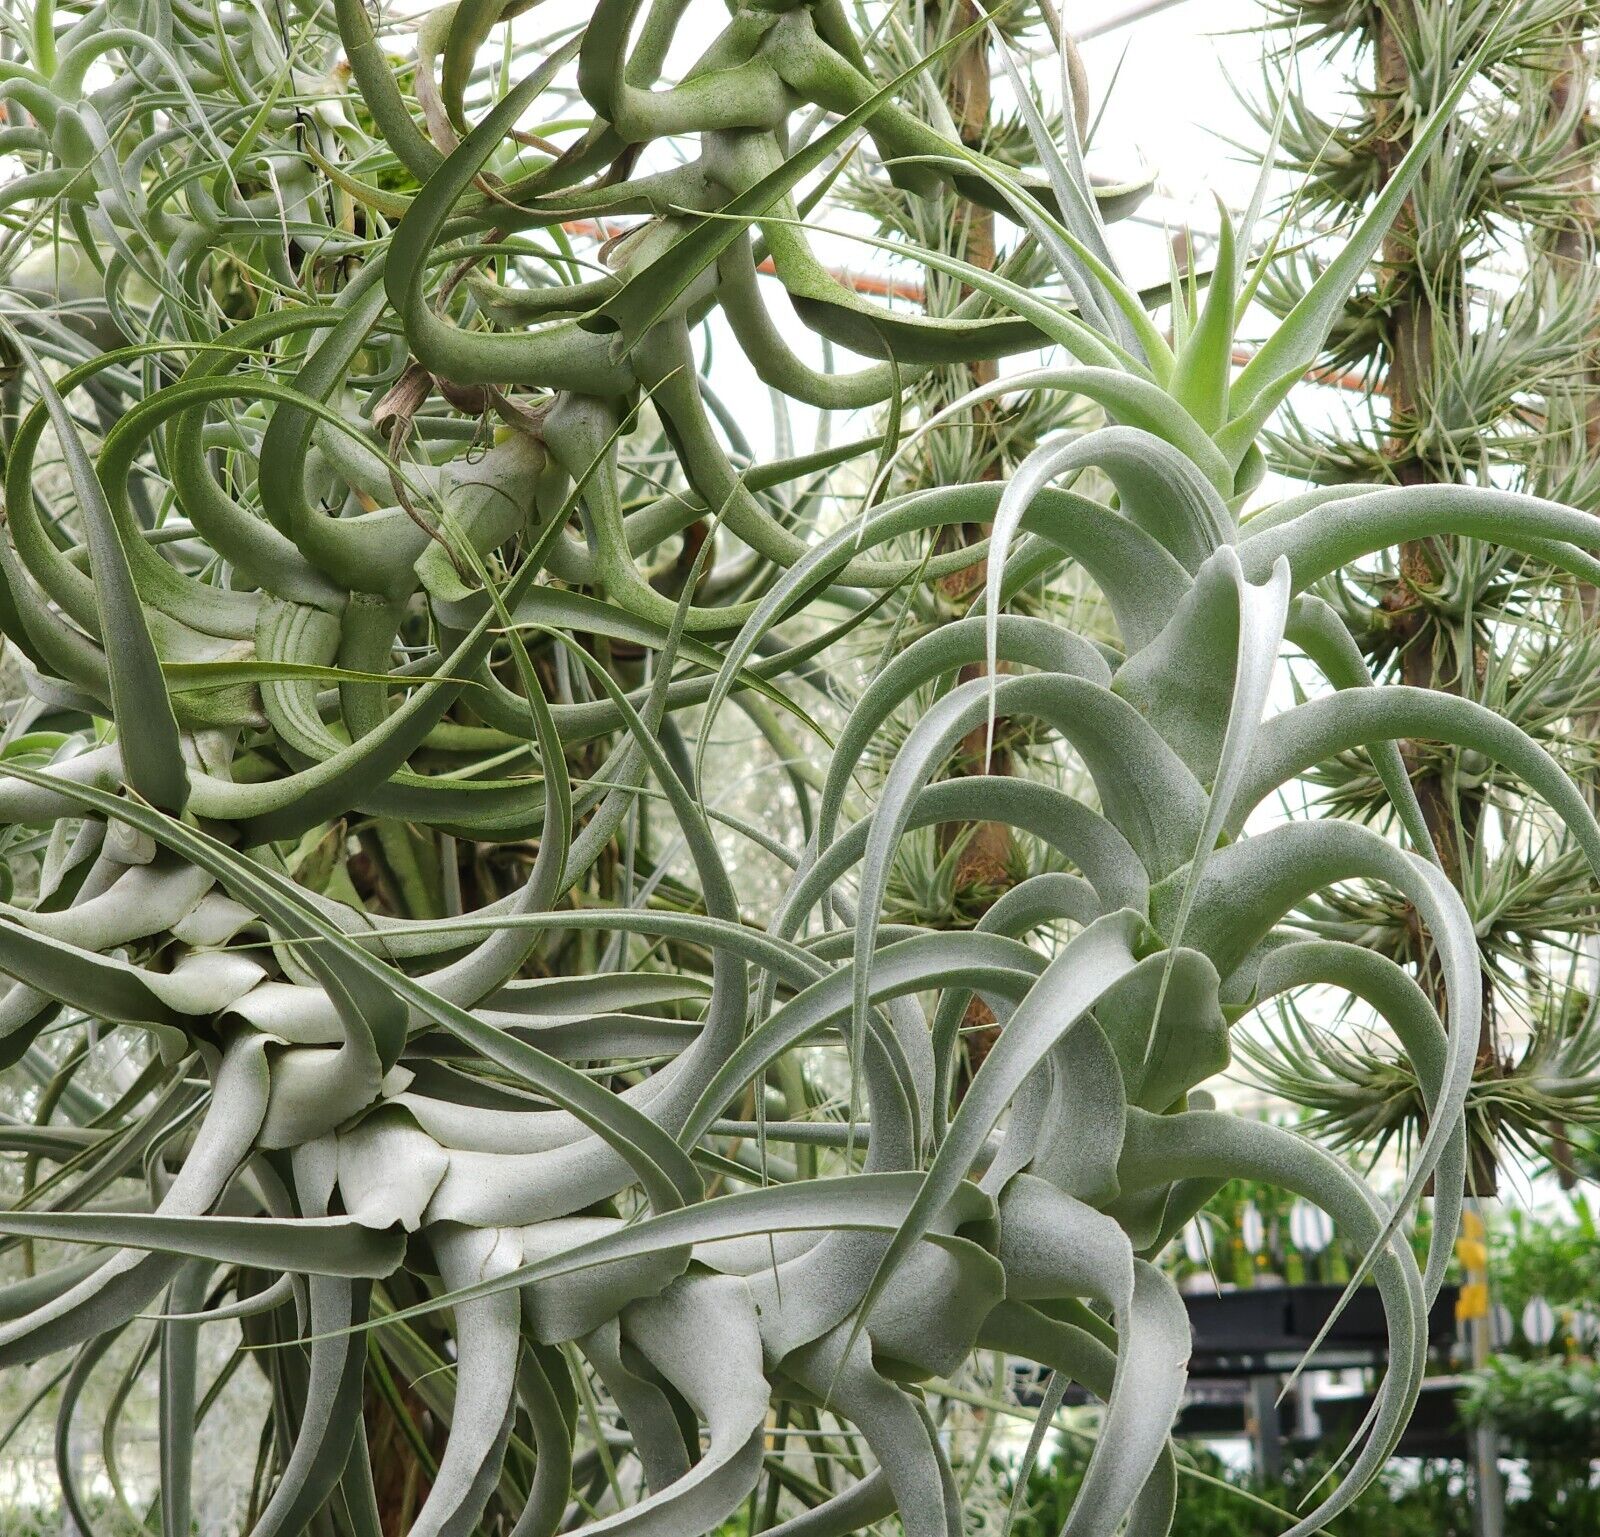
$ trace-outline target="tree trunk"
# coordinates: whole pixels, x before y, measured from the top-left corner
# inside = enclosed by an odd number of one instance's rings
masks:
[[[1396,483],[1410,485],[1454,480],[1450,467],[1431,462],[1418,443],[1418,428],[1425,418],[1438,327],[1464,328],[1463,299],[1466,278],[1458,256],[1449,272],[1424,273],[1420,266],[1416,206],[1409,197],[1384,240],[1381,269],[1388,288],[1385,382],[1390,414],[1389,462]],[[1386,600],[1403,684],[1461,694],[1466,670],[1480,665],[1473,634],[1436,610],[1430,601],[1444,574],[1445,540],[1417,540],[1399,546],[1397,582]],[[1460,796],[1451,776],[1428,759],[1419,743],[1405,743],[1403,751],[1440,866],[1459,890],[1481,814],[1481,802]],[[1399,119],[1412,85],[1396,11],[1383,5],[1376,14],[1375,151],[1385,180],[1409,149],[1410,132]],[[1481,1079],[1499,1074],[1492,979],[1483,971],[1480,986],[1482,1008],[1476,1074]],[[1476,1195],[1493,1196],[1497,1187],[1497,1161],[1492,1126],[1473,1137],[1469,1179]],[[1447,1011],[1442,975],[1414,912],[1409,920],[1421,977],[1442,1015]]]
[[[1551,237],[1549,256],[1557,284],[1582,282],[1595,260],[1595,182],[1587,112],[1572,133],[1568,179],[1572,196],[1570,217],[1562,222]],[[1574,101],[1586,99],[1592,80],[1582,32],[1576,27],[1564,47],[1562,65],[1552,79],[1550,117],[1557,125],[1565,118]],[[1596,341],[1578,378],[1583,418],[1583,440],[1587,456],[1593,461],[1600,452],[1600,315],[1594,316]],[[1550,1156],[1562,1189],[1569,1190],[1578,1184],[1566,1125],[1558,1123],[1552,1128]],[[1600,588],[1579,582],[1578,597],[1583,623],[1593,626],[1600,618]],[[1592,990],[1600,981],[1600,937],[1590,936],[1584,941],[1590,969],[1589,984]],[[1578,719],[1578,729],[1591,739],[1600,738],[1600,714],[1588,710]],[[1592,806],[1600,811],[1600,783],[1592,772],[1584,777],[1584,788]]]
[[[998,895],[1009,881],[1015,842],[1010,828],[1001,822],[948,825],[939,834],[942,852],[959,845],[954,887],[965,908],[983,904],[987,893]],[[982,147],[988,129],[992,100],[988,31],[978,31],[953,55],[946,87],[946,101],[962,143],[974,150]],[[996,261],[994,213],[984,206],[955,198],[953,225],[961,256],[973,265],[991,271]],[[969,1074],[975,1072],[993,1045],[999,1027],[988,1005],[974,995],[962,1020]],[[985,762],[987,729],[979,726],[961,742],[955,773],[1009,774],[1012,762],[1002,747]],[[943,595],[957,603],[980,592],[987,577],[987,561],[978,562],[941,580]],[[979,445],[993,439],[998,403],[988,399],[971,408],[973,440]],[[989,532],[989,525],[975,524],[951,528],[941,533],[937,547],[943,550],[980,542]],[[964,367],[969,388],[991,383],[999,376],[995,360],[983,359]],[[971,0],[955,0],[949,23],[952,32],[963,31],[981,15]],[[998,454],[991,453],[979,472],[980,479],[999,479],[1001,472]],[[982,664],[963,667],[959,678],[962,683],[987,675]]]

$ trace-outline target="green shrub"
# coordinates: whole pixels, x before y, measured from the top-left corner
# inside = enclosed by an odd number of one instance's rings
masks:
[[[1535,1460],[1575,1463],[1584,1466],[1600,1456],[1600,1366],[1591,1360],[1568,1360],[1554,1356],[1528,1360],[1497,1354],[1483,1368],[1468,1375],[1460,1403],[1464,1420],[1471,1425],[1491,1424],[1515,1455]]]

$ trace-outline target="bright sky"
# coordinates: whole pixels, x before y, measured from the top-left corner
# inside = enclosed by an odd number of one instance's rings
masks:
[[[1157,173],[1156,191],[1139,216],[1178,226],[1190,220],[1198,230],[1215,228],[1214,193],[1236,209],[1247,204],[1258,172],[1236,146],[1260,144],[1262,136],[1235,90],[1255,99],[1264,94],[1262,72],[1263,39],[1256,31],[1268,9],[1260,0],[1181,0],[1173,6],[1087,40],[1080,45],[1092,90],[1092,112],[1099,115],[1094,158],[1108,169],[1129,162],[1136,153]],[[1073,28],[1093,34],[1096,23],[1128,11],[1123,0],[1073,5],[1069,1],[1065,19]]]

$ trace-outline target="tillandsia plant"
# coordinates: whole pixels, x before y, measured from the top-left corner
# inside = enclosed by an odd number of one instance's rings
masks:
[[[1288,59],[1277,141],[1280,161],[1293,175],[1295,230],[1307,235],[1300,255],[1279,265],[1261,290],[1270,306],[1286,313],[1315,279],[1330,246],[1320,232],[1342,228],[1381,191],[1416,130],[1457,70],[1470,64],[1474,79],[1331,333],[1318,365],[1339,386],[1310,411],[1287,413],[1267,445],[1275,469],[1323,485],[1373,478],[1409,484],[1468,482],[1515,487],[1584,507],[1596,505],[1600,420],[1592,365],[1597,287],[1592,199],[1597,149],[1589,110],[1596,14],[1588,0],[1350,3],[1287,0],[1267,8],[1274,40]],[[1600,1014],[1594,1006],[1594,907],[1582,853],[1551,827],[1520,787],[1468,752],[1419,740],[1404,748],[1435,847],[1468,904],[1483,956],[1483,1034],[1469,1113],[1475,1191],[1493,1195],[1501,1158],[1548,1159],[1571,1172],[1565,1129],[1591,1122],[1600,1103]],[[1379,559],[1332,577],[1325,587],[1380,677],[1466,695],[1519,723],[1589,783],[1594,783],[1595,604],[1592,585],[1491,542],[1443,539],[1402,542]],[[1355,1014],[1337,1031],[1291,1013],[1256,1063],[1261,1080],[1317,1112],[1330,1140],[1372,1152],[1415,1137],[1427,1117],[1410,1067]],[[1313,915],[1319,932],[1374,944],[1438,987],[1428,942],[1405,905],[1343,892]],[[1382,821],[1388,797],[1361,757],[1331,761],[1317,776],[1341,815]],[[1329,66],[1302,80],[1299,65],[1311,55]]]
[[[0,619],[31,697],[8,740],[0,802],[14,882],[0,920],[0,1027],[10,1063],[46,1081],[30,1118],[0,1125],[20,1177],[0,1234],[42,1265],[0,1289],[0,1366],[58,1362],[63,1499],[84,1531],[96,1524],[67,1452],[88,1385],[121,1340],[156,1367],[162,1531],[190,1530],[201,1338],[228,1330],[272,1388],[249,1531],[701,1535],[734,1516],[797,1537],[849,1532],[895,1514],[912,1537],[959,1533],[962,1503],[941,1432],[942,1386],[980,1351],[1011,1352],[1055,1373],[1035,1448],[1069,1380],[1106,1400],[1101,1432],[1065,1526],[1070,1537],[1168,1531],[1179,1477],[1170,1439],[1190,1346],[1183,1304],[1154,1259],[1228,1179],[1265,1181],[1327,1210],[1382,1294],[1391,1363],[1344,1473],[1291,1528],[1309,1534],[1348,1506],[1395,1448],[1423,1375],[1426,1306],[1444,1278],[1465,1178],[1463,1110],[1478,1042],[1478,948],[1459,894],[1438,867],[1396,740],[1455,741],[1516,774],[1600,871],[1600,828],[1573,782],[1519,727],[1468,699],[1374,682],[1317,581],[1399,538],[1488,538],[1593,579],[1600,519],[1552,501],[1471,486],[1340,488],[1241,515],[1264,466],[1256,438],[1311,362],[1447,117],[1426,126],[1347,246],[1236,377],[1233,329],[1261,278],[1228,228],[1206,288],[1174,291],[1170,337],[1118,273],[1101,222],[1137,194],[1090,184],[1073,134],[1055,144],[1021,89],[1037,174],[983,156],[912,111],[920,65],[874,80],[835,5],[738,8],[674,85],[660,80],[687,8],[605,0],[565,38],[484,48],[518,5],[470,0],[421,18],[414,63],[398,71],[357,0],[337,0],[337,40],[320,9],[36,10],[1,75],[28,176],[4,336],[13,356]],[[769,386],[822,410],[891,402],[917,368],[1051,348],[1058,359],[984,383],[916,430],[1001,394],[1060,391],[1093,403],[1102,423],[1045,441],[1009,476],[880,494],[898,435],[767,464],[741,452],[690,341],[715,311]],[[1236,1023],[1290,989],[1343,987],[1383,1014],[1414,1060],[1431,1117],[1393,1207],[1314,1141],[1210,1106]],[[848,154],[915,191],[948,184],[1026,230],[1060,275],[1060,293],[932,251],[911,254],[973,290],[955,315],[912,314],[863,297],[814,258],[806,221]],[[828,743],[786,841],[718,806],[714,730],[731,704],[787,742],[832,643],[876,602],[986,559],[973,609],[888,658]],[[983,819],[1036,837],[1053,855],[962,933],[884,921],[894,851],[915,828]],[[1294,927],[1299,907],[1343,882],[1371,882],[1413,903],[1439,954],[1446,1013],[1388,956]],[[1342,820],[1251,820],[1279,788],[1357,748],[1368,751],[1413,848]],[[1083,766],[1084,795],[1026,776],[938,777],[957,742],[1024,718]],[[1015,593],[1070,569],[1105,596],[1116,643],[1007,607]],[[755,277],[767,261],[803,325],[869,361],[846,376],[813,369],[779,332]],[[928,681],[941,686],[858,816],[851,775],[884,719]],[[414,1438],[419,1508],[379,1501],[372,1397]],[[789,867],[777,911],[750,922],[729,837]],[[956,1095],[958,1031],[974,994],[1000,1022],[988,1057]],[[1271,716],[1278,656],[1290,645],[1314,659],[1329,687]],[[491,899],[458,848],[530,848]],[[874,487],[842,519],[824,472],[864,454]],[[1436,1221],[1420,1268],[1399,1227],[1431,1180]],[[85,1073],[110,1040],[129,1064],[108,1090]],[[606,858],[626,868],[603,903],[579,883]],[[929,553],[954,526],[990,525],[986,542]],[[819,1048],[839,1090],[818,1115]]]

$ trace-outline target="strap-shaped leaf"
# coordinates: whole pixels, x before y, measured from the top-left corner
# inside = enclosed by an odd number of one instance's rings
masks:
[[[26,362],[49,412],[82,517],[90,550],[101,633],[106,638],[112,712],[117,724],[128,783],[153,804],[175,813],[181,812],[188,797],[188,781],[175,720],[143,608],[102,489],[75,422],[35,351],[9,321],[0,320],[0,331]]]
[[[1292,1132],[1216,1112],[1198,1111],[1162,1117],[1130,1110],[1122,1170],[1127,1188],[1225,1172],[1228,1176],[1259,1179],[1299,1195],[1328,1211],[1342,1230],[1375,1253],[1371,1271],[1383,1298],[1389,1341],[1389,1367],[1380,1386],[1370,1437],[1338,1485],[1313,1509],[1287,1530],[1295,1537],[1308,1537],[1349,1506],[1381,1469],[1393,1450],[1420,1389],[1426,1349],[1422,1284],[1408,1246],[1391,1240],[1387,1214],[1360,1182],[1335,1160]]]
[[[277,1271],[374,1278],[391,1274],[401,1258],[404,1243],[394,1233],[372,1230],[347,1217],[287,1218],[178,1215],[161,1211],[148,1213],[36,1212],[0,1211],[0,1232],[17,1236],[174,1254]]]
[[[935,1217],[958,1190],[987,1137],[1024,1080],[1052,1046],[1083,1019],[1099,998],[1138,963],[1136,948],[1145,935],[1144,921],[1134,914],[1121,911],[1098,920],[1070,942],[1049,965],[1013,1015],[973,1081],[910,1208],[885,1253],[860,1304],[855,1329],[868,1325],[873,1304],[908,1251],[927,1233]]]

